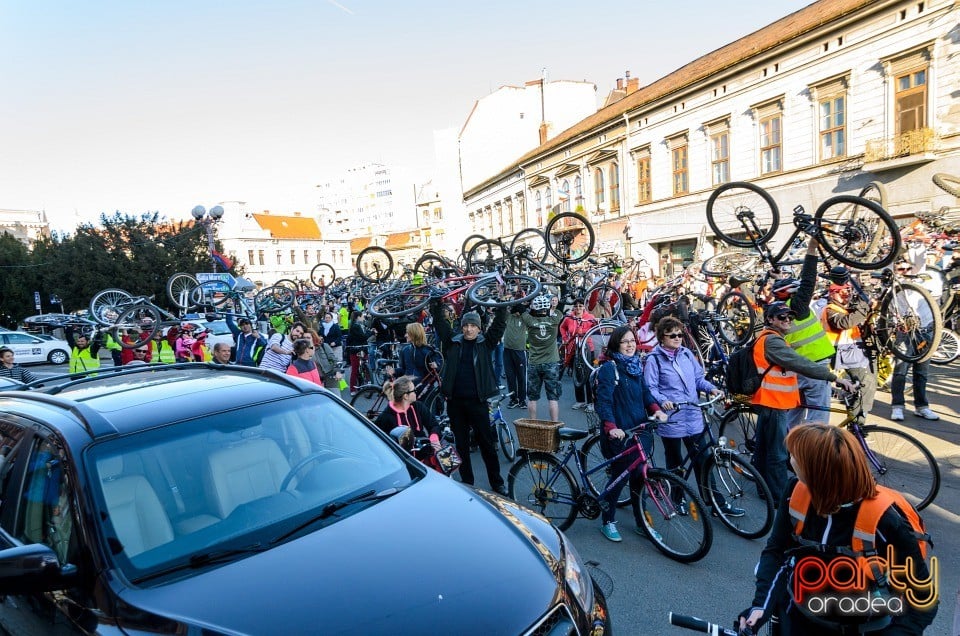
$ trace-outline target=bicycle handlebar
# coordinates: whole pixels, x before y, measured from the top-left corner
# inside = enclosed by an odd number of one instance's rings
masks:
[[[705,633],[714,634],[719,634],[723,636],[753,636],[753,631],[748,627],[739,631],[722,627],[704,620],[696,617],[668,612],[668,621],[671,625]]]
[[[674,411],[679,410],[680,407],[685,406],[694,406],[699,408],[703,408],[712,405],[724,397],[724,395],[722,392],[710,399],[705,402],[700,403],[687,401],[673,403],[675,407]]]

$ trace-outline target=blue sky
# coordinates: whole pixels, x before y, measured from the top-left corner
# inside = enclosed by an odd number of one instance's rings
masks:
[[[156,210],[172,218],[186,217],[193,205],[243,199],[255,209],[313,212],[313,186],[338,170],[374,160],[407,166],[425,178],[433,168],[433,130],[461,126],[475,101],[502,85],[521,85],[547,71],[549,79],[586,80],[596,84],[602,99],[627,69],[644,84],[809,4],[802,0],[742,0],[732,3],[687,0],[660,2],[615,0],[590,3],[566,1],[348,0],[207,2],[203,0],[52,2],[32,0],[0,0],[0,198],[0,208],[45,209],[54,227],[64,229],[114,209],[134,214]]]

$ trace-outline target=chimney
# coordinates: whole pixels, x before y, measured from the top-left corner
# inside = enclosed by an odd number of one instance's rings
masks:
[[[294,217],[299,217],[301,216],[301,212],[299,211],[294,211],[293,214]]]
[[[544,122],[540,125],[539,130],[539,135],[540,145],[546,144],[548,133],[548,124]]]
[[[628,95],[638,90],[639,86],[639,78],[627,78],[626,93]]]
[[[621,78],[617,78],[616,83],[616,90],[618,90],[618,91],[623,89],[623,79]]]

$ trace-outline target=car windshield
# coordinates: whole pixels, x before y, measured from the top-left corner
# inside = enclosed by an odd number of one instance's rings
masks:
[[[223,412],[123,436],[94,445],[85,458],[100,511],[104,539],[117,564],[132,581],[148,579],[162,573],[189,569],[209,562],[210,554],[236,551],[240,546],[267,546],[335,521],[371,503],[341,506],[342,502],[356,496],[404,487],[423,472],[406,460],[368,425],[327,396],[311,394]],[[336,515],[322,513],[336,507]]]

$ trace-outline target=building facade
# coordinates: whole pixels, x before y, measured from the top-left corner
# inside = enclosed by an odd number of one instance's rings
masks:
[[[955,197],[937,189],[930,179],[934,173],[960,174],[960,64],[960,39],[956,36],[960,7],[950,0],[822,0],[694,61],[667,76],[628,93],[529,152],[463,194],[470,229],[486,235],[507,237],[525,226],[542,228],[551,212],[581,210],[597,227],[600,251],[643,257],[661,274],[670,275],[694,258],[694,250],[706,226],[705,202],[718,185],[732,181],[751,181],[772,193],[789,234],[789,215],[798,204],[811,214],[827,197],[855,193],[874,182],[886,191],[885,207],[898,219],[959,204]]]
[[[404,174],[403,170],[380,163],[370,163],[347,170],[317,185],[318,193],[318,213],[323,231],[329,235],[345,236],[370,235],[388,233],[400,227],[414,224],[414,196],[412,180]]]
[[[50,228],[45,213],[41,211],[23,210],[0,209],[0,234],[8,233],[16,239],[30,247],[37,239],[50,237]]]

